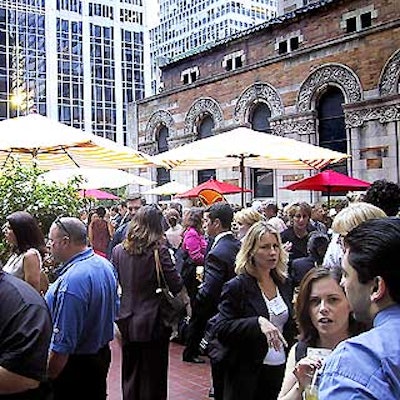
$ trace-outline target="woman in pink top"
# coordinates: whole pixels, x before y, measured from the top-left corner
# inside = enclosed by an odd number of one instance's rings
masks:
[[[182,252],[178,255],[184,258],[184,261],[182,266],[181,275],[188,292],[190,299],[193,300],[197,292],[197,289],[200,282],[196,278],[196,266],[200,266],[204,264],[204,259],[206,251],[207,245],[202,228],[203,210],[198,208],[192,208],[184,214],[183,222],[184,228],[182,247]]]

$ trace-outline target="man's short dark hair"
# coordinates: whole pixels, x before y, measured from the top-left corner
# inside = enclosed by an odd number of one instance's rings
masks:
[[[219,219],[221,223],[222,228],[225,229],[231,229],[231,225],[233,220],[234,213],[232,208],[229,204],[220,202],[214,204],[207,208],[208,216],[211,221],[214,221],[215,219]]]
[[[140,200],[142,199],[140,194],[138,192],[137,194],[133,194],[129,195],[129,196],[126,201],[128,202],[131,201]]]
[[[367,191],[363,199],[366,202],[374,205],[380,208],[389,216],[396,216],[399,210],[400,202],[400,187],[398,184],[383,179],[374,181]]]
[[[349,233],[345,238],[345,244],[349,249],[349,253],[348,260],[350,264],[358,273],[358,279],[360,283],[364,284],[379,276],[383,278],[388,289],[391,299],[397,303],[400,303],[400,269],[399,260],[400,238],[400,218],[383,218],[381,219],[372,219],[362,223],[352,230]]]

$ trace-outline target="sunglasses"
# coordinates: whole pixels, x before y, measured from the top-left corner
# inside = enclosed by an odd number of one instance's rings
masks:
[[[71,236],[70,232],[65,225],[61,220],[62,217],[57,217],[54,223],[66,233],[68,237],[72,237]]]
[[[140,206],[135,206],[133,207],[132,206],[128,207],[129,212],[130,211],[134,211],[133,210],[137,211],[142,207]]]

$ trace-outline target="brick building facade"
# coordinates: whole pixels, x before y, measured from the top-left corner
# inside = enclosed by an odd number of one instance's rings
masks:
[[[395,0],[325,0],[268,22],[215,45],[207,50],[173,62],[164,67],[162,73],[164,88],[163,93],[137,102],[137,120],[132,133],[138,136],[139,149],[151,154],[242,125],[349,153],[352,157],[340,169],[355,177],[371,181],[382,177],[398,182],[400,174],[399,138],[400,132],[400,11]],[[255,190],[255,197],[271,197],[280,202],[302,199],[315,202],[319,195],[306,192],[292,192],[278,189],[301,177],[309,176],[309,172],[289,171],[249,171],[246,175],[246,186]],[[188,185],[194,185],[204,177],[193,171],[172,171],[170,177]],[[217,179],[238,180],[238,170],[216,170]],[[267,186],[261,187],[263,179],[268,181]],[[156,178],[157,171],[153,170],[151,178]]]

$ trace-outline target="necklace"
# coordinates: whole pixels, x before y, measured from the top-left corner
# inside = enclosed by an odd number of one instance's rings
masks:
[[[276,297],[277,295],[277,289],[275,283],[274,283],[271,278],[271,283],[267,285],[263,284],[262,283],[258,281],[258,285],[260,289],[264,294],[267,299],[270,300]]]

